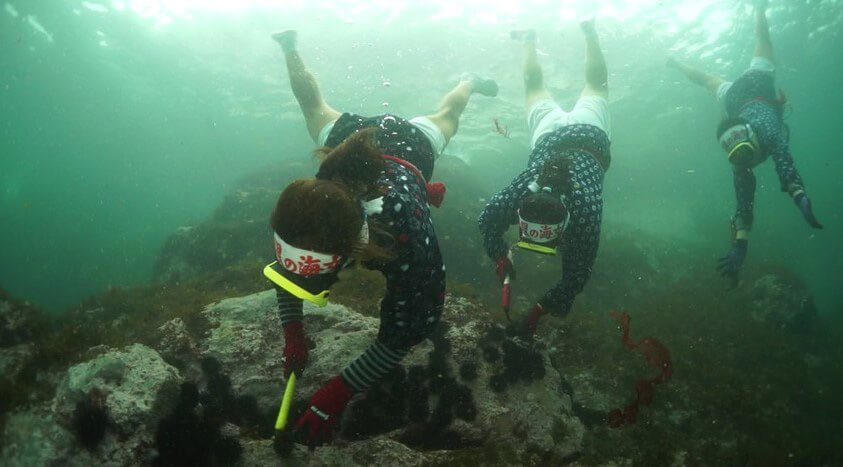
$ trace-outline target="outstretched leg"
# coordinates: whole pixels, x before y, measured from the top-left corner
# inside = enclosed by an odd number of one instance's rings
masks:
[[[726,81],[718,76],[712,75],[679,62],[671,57],[667,62],[668,67],[677,69],[685,75],[691,82],[700,86],[704,87],[714,94],[717,95],[719,89]]]
[[[318,142],[319,134],[323,127],[339,118],[341,114],[326,103],[322,97],[316,80],[312,73],[305,66],[296,48],[296,31],[290,30],[272,34],[272,38],[281,45],[284,54],[292,90],[305,119],[307,128],[314,142]]]
[[[608,99],[608,76],[606,64],[599,42],[595,27],[595,20],[592,18],[581,23],[581,28],[585,36],[586,44],[586,59],[585,63],[586,85],[581,94],[583,96],[599,96]]]
[[[756,40],[755,44],[754,57],[764,58],[774,63],[774,54],[773,47],[769,32],[769,26],[766,15],[766,10],[767,4],[766,0],[757,0],[754,11],[755,26]]]
[[[536,46],[536,36],[534,30],[511,31],[511,38],[522,42],[524,54],[523,63],[523,78],[525,86],[526,96],[526,107],[528,110],[532,108],[536,102],[547,99],[551,99],[551,96],[543,84],[543,75],[541,67],[538,61]]]
[[[458,129],[460,117],[464,110],[472,94],[476,92],[482,95],[493,97],[497,95],[498,87],[495,81],[491,79],[484,79],[473,73],[464,73],[461,78],[460,83],[444,97],[436,114],[426,116],[431,121],[441,130],[447,144],[456,133]]]

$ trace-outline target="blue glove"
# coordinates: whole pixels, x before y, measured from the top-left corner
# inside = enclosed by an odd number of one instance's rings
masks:
[[[810,200],[805,193],[799,193],[795,198],[794,196],[794,201],[799,208],[803,215],[807,223],[812,227],[818,229],[823,229],[823,225],[819,223],[814,214],[812,210],[812,205]]]
[[[732,248],[726,256],[719,259],[717,268],[718,272],[725,277],[732,279],[734,287],[738,282],[738,273],[746,257],[748,245],[748,241],[744,239],[736,239]]]

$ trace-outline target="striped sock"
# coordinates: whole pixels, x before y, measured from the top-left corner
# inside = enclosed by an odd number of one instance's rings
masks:
[[[303,318],[303,301],[284,290],[280,288],[276,288],[276,292],[279,314],[282,325],[290,321],[301,321]]]
[[[355,392],[359,392],[364,391],[373,385],[394,368],[400,364],[400,362],[409,351],[409,349],[398,351],[393,350],[384,345],[379,342],[375,342],[366,351],[341,372],[344,379]]]

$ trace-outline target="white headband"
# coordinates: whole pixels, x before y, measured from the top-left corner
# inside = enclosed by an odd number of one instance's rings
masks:
[[[557,224],[546,224],[529,222],[522,218],[520,214],[520,210],[518,211],[519,221],[519,226],[521,238],[536,243],[549,243],[557,239],[566,229],[570,220],[570,212],[567,208],[564,194],[560,194],[559,198],[566,212],[566,216],[564,220]],[[541,187],[535,179],[528,186],[529,190],[534,193],[544,192],[551,194],[553,189],[546,187]]]
[[[333,273],[340,269],[341,265],[341,256],[321,253],[295,247],[287,243],[276,233],[274,235],[276,257],[278,264],[282,265],[286,270],[302,276],[307,276]]]
[[[570,213],[566,214],[566,218],[563,222],[556,224],[547,224],[535,223],[524,220],[520,215],[519,210],[519,225],[521,238],[528,240],[534,243],[549,243],[557,239],[566,228],[570,217]]]
[[[722,147],[726,152],[730,152],[739,144],[743,142],[754,141],[755,136],[753,131],[748,124],[736,124],[723,133],[719,139],[719,141]]]
[[[302,276],[307,276],[325,274],[336,272],[345,264],[339,255],[327,254],[299,248],[286,243],[278,234],[274,232],[275,248],[277,262],[289,271]],[[380,214],[383,209],[383,196],[369,201],[360,202],[364,213],[364,221],[359,236],[360,242],[369,243],[369,233],[367,217],[374,214]]]

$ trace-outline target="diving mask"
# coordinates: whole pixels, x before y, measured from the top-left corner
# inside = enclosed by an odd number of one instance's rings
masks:
[[[763,161],[763,155],[756,135],[749,124],[745,123],[741,123],[731,127],[722,134],[719,139],[721,146],[727,153],[729,162],[736,166],[752,168]]]

